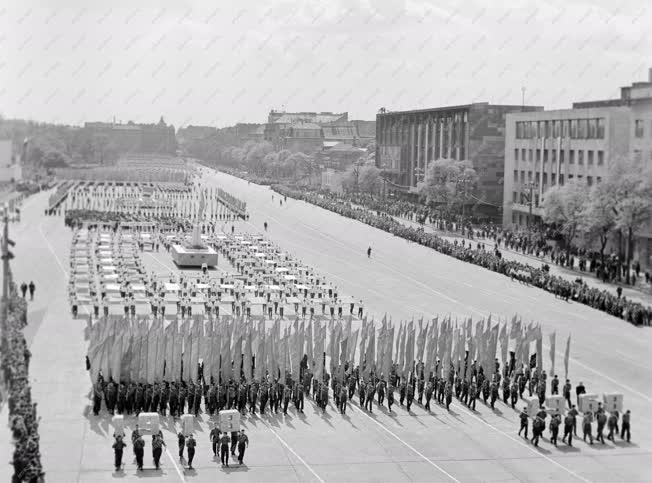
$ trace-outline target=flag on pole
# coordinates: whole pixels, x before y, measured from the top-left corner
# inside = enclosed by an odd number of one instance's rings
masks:
[[[568,377],[568,372],[570,353],[571,336],[570,333],[567,339],[567,340],[564,358],[565,375],[565,379],[569,378]]]
[[[551,367],[550,372],[550,377],[554,377],[555,373],[555,361],[556,339],[556,332],[553,331],[549,336],[550,352]]]

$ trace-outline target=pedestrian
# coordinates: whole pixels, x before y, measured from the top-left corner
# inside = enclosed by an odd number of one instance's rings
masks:
[[[178,434],[178,438],[179,456],[180,461],[183,460],[183,454],[186,440],[185,436],[181,430]]]
[[[115,460],[114,459],[115,468],[116,472],[121,470],[122,462],[123,450],[127,445],[124,443],[122,435],[118,435],[113,445]]]
[[[34,296],[35,289],[35,285],[33,281],[30,281],[30,283],[28,287],[29,289],[30,296],[30,300],[33,300]]]
[[[367,250],[368,259],[369,257],[370,259],[372,249],[371,249],[370,245]]]
[[[245,429],[242,429],[238,438],[238,462],[242,466],[246,447],[248,449],[249,442],[248,437],[245,433]]]
[[[561,414],[557,413],[553,415],[549,424],[551,435],[550,442],[556,446],[557,446],[557,442],[559,430],[559,428],[561,421]]]
[[[606,412],[603,410],[598,412],[596,417],[597,423],[597,432],[596,439],[603,444],[605,444],[603,433],[607,422],[607,417]]]
[[[209,439],[211,443],[212,449],[214,456],[217,456],[218,451],[219,439],[220,434],[216,424],[211,430],[209,435]]]
[[[621,435],[621,439],[625,439],[625,434],[626,436],[626,440],[629,444],[631,435],[630,430],[630,424],[631,412],[632,411],[628,410],[623,415],[622,420]]]
[[[527,440],[528,436],[528,418],[527,407],[524,407],[522,411],[519,416],[520,422],[520,428],[518,434],[520,436],[522,431],[524,431],[524,436]]]
[[[229,446],[230,440],[229,436],[227,432],[223,432],[220,441],[220,453],[222,466],[228,467],[229,451]]]
[[[20,287],[20,289],[22,293],[22,298],[25,298],[28,287],[26,283],[24,282],[23,282]]]
[[[152,452],[155,468],[158,470],[160,466],[160,458],[162,454],[162,447],[166,445],[161,434],[161,433],[152,435]]]
[[[186,443],[188,454],[188,469],[192,469],[192,463],[195,453],[196,441],[191,433],[188,437]]]
[[[582,382],[580,382],[576,387],[577,405],[581,407],[580,402],[580,396],[584,394],[586,394],[586,389]]]
[[[134,441],[134,451],[136,459],[138,471],[143,469],[144,447],[145,443],[141,436],[138,433]]]
[[[591,445],[593,445],[592,424],[591,426],[592,420],[592,414],[588,411],[584,413],[583,418],[582,424],[583,430],[583,439],[585,442],[588,436]]]
[[[564,423],[564,435],[562,441],[566,443],[572,447],[572,440],[575,423],[575,418],[570,412],[565,416]],[[565,439],[568,438],[568,440]]]

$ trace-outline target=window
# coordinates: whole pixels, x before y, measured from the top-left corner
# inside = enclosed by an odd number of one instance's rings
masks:
[[[544,149],[543,152],[543,162],[546,163],[547,163],[548,159],[548,154],[549,150],[548,149]]]
[[[516,125],[516,138],[519,139],[523,139],[524,135],[524,131],[523,122],[517,122]]]
[[[537,172],[535,174],[535,182],[538,186],[540,182],[540,174],[541,173]]]
[[[596,176],[596,183],[599,184],[602,180],[602,178],[598,176],[597,178]]]
[[[597,119],[589,119],[588,122],[588,130],[587,137],[590,139],[595,139],[597,136]]]
[[[551,121],[545,121],[544,124],[544,136],[547,138],[551,137]]]
[[[523,169],[520,173],[520,180],[521,184],[524,184],[525,182],[525,172]]]
[[[551,175],[551,185],[555,185],[556,183],[556,175],[557,174],[553,173]]]
[[[568,175],[568,179],[569,181],[573,180],[573,175],[571,174]]]
[[[518,183],[518,170],[514,170],[513,174],[514,176],[514,182],[515,184]]]
[[[562,185],[563,185],[564,180],[564,176],[563,174],[559,174],[559,184]]]
[[[513,224],[517,224],[517,214],[513,212],[512,215],[512,222]]]
[[[575,160],[575,151],[573,150],[569,150],[569,164],[574,164]]]
[[[583,165],[584,163],[584,152],[583,150],[579,150],[578,149],[577,154],[578,165]]]
[[[559,158],[560,164],[564,164],[565,156],[565,150],[560,150],[560,160]]]
[[[583,179],[583,175],[579,175],[579,173],[577,176],[578,180],[579,180]]]
[[[553,137],[556,138],[560,137],[560,127],[561,121],[553,121]]]
[[[521,150],[521,159],[522,161],[526,161],[526,150],[527,149],[523,148]]]
[[[551,162],[554,164],[552,165],[556,165],[557,161],[557,151],[558,150],[554,149],[552,150],[551,151],[551,157],[552,155]]]
[[[599,139],[604,139],[604,133],[605,135],[604,128],[604,118],[599,118],[597,119],[596,120],[596,138]]]
[[[587,164],[589,165],[593,165],[594,163],[594,151],[592,150],[588,150],[587,153]]]
[[[528,171],[528,182],[532,182],[532,171]]]
[[[644,129],[643,120],[635,120],[635,137],[638,138],[642,138],[644,135]]]
[[[576,139],[577,137],[577,120],[571,120],[570,123],[570,136],[572,139]]]
[[[516,191],[513,191],[513,202],[516,203],[517,203],[518,199],[518,195]]]
[[[588,120],[584,119],[578,121],[578,139],[584,139],[587,137],[588,131]]]
[[[541,151],[540,149],[536,149],[536,162],[540,162],[541,160]]]
[[[544,190],[547,185],[547,173],[543,173],[543,184]]]
[[[539,121],[538,123],[537,121],[537,133],[536,137],[539,138],[543,137],[544,133],[544,125],[543,121]]]
[[[592,176],[587,176],[587,184],[589,187],[593,185],[593,180]]]
[[[519,160],[519,149],[514,149],[514,160],[517,161]]]
[[[602,166],[604,163],[604,151],[600,150],[598,150],[597,153],[597,164],[598,166]]]
[[[563,122],[562,120],[562,137],[566,138],[569,137],[569,122],[568,120],[564,120]]]
[[[634,153],[634,159],[637,161],[641,161],[642,155],[642,154],[641,150],[634,150],[633,155]]]
[[[531,162],[533,159],[533,151],[534,150],[530,149],[528,151],[528,160]]]

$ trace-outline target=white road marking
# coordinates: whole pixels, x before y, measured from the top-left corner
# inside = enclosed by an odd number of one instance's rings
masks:
[[[319,482],[324,483],[324,480],[314,471],[310,465],[309,465],[287,444],[269,424],[261,418],[257,416],[257,419],[263,423],[275,436],[279,441],[287,449],[307,468],[315,477]]]
[[[352,404],[349,406],[359,413],[364,415],[382,429],[389,434],[424,460],[428,463],[434,467],[453,481],[460,483],[458,479],[457,479],[441,467],[428,458],[408,443],[406,442],[386,427],[371,417],[363,411],[354,405]]]
[[[542,453],[538,451],[532,446],[529,445],[492,425],[476,415],[461,405],[455,405],[455,409],[461,409],[468,414],[490,428],[522,446],[528,449],[528,450],[545,459],[551,463],[565,471],[576,478],[586,483],[591,483],[590,481],[568,468]]]
[[[181,481],[181,482],[186,483],[185,477],[184,476],[181,470],[175,461],[173,457],[166,446],[165,451],[170,460],[175,468],[176,471]]]

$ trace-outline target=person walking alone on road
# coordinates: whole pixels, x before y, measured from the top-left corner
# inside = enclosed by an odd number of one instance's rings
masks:
[[[368,259],[369,257],[370,259],[372,249],[371,249],[370,245],[367,250]]]
[[[33,281],[30,281],[29,287],[30,299],[31,300],[33,300],[34,299],[35,285]]]
[[[22,297],[24,298],[26,297],[26,293],[28,288],[27,284],[24,282],[23,282],[20,287],[20,289],[22,293]]]

